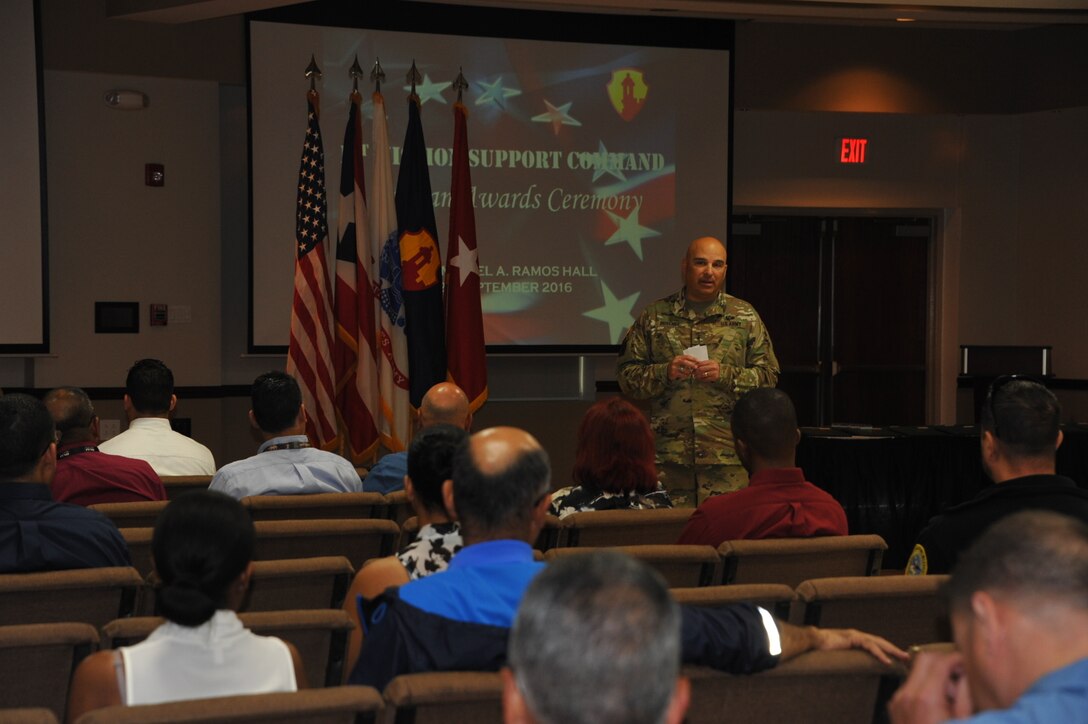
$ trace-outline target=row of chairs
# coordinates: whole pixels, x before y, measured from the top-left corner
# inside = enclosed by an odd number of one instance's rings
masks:
[[[406,494],[402,491],[388,494],[363,492],[359,493],[326,493],[303,495],[275,496],[271,495],[245,497],[241,502],[249,511],[254,521],[309,519],[313,518],[360,519],[374,519],[393,520],[399,525],[408,515],[409,507]],[[159,514],[172,498],[168,497],[167,501],[147,501],[116,503],[101,503],[88,506],[112,519],[118,528],[133,527],[153,527]]]
[[[796,539],[741,540],[724,542],[716,549],[710,546],[669,544],[613,545],[610,549],[623,551],[649,564],[657,570],[671,587],[705,586],[714,584],[775,583],[795,587],[806,579],[848,576],[872,576],[878,574],[886,544],[878,535],[855,535]],[[600,549],[599,547],[551,548],[543,555],[546,561]]]
[[[99,629],[89,624],[70,622],[0,626],[0,701],[7,707],[45,707],[61,721],[65,715],[68,689],[72,673],[82,659],[97,649],[109,649],[137,643],[147,637],[163,620],[156,617],[137,617],[113,620]],[[276,636],[294,644],[299,652],[310,686],[315,688],[332,687],[338,688],[343,678],[347,641],[352,625],[350,618],[341,610],[298,610],[238,614],[244,625],[260,635]],[[0,722],[9,720],[0,711]],[[94,721],[111,721],[110,717]]]
[[[355,568],[360,568],[369,559],[391,555],[396,549],[400,536],[400,528],[393,520],[373,519],[315,519],[311,520],[272,520],[255,522],[256,535],[254,561],[264,561],[297,558],[308,558],[334,555],[346,557]],[[153,527],[126,527],[119,529],[128,546],[133,566],[144,576],[149,575],[153,567],[152,543]]]
[[[113,707],[86,714],[79,721],[85,724],[101,722],[232,721],[379,721],[388,723],[443,724],[502,722],[500,675],[489,672],[437,672],[397,676],[381,694],[366,687],[332,687],[293,694],[270,694],[213,699],[140,707]],[[733,676],[703,667],[685,666],[683,672],[693,683],[687,721],[693,724],[722,721],[773,724],[780,722],[826,722],[867,724],[878,719],[882,702],[906,672],[900,666],[888,668],[860,651],[813,651],[753,676]],[[0,719],[7,721],[44,722],[63,721],[69,675],[81,658],[94,650],[99,641],[96,631],[85,623],[0,627],[0,672],[5,706],[35,708],[22,714],[0,710]]]
[[[781,584],[747,584],[671,589],[672,594],[679,603],[711,607],[743,602],[750,602],[762,606],[779,618],[797,625],[808,625],[829,628],[855,628],[884,637],[901,648],[952,641],[946,601],[941,590],[948,576],[916,577],[894,576],[818,578],[807,580],[794,588]]]
[[[155,613],[151,586],[155,583],[131,567],[117,567],[0,575],[0,620],[6,624],[27,624],[72,621],[84,622],[99,628],[114,619]],[[354,574],[354,569],[346,558],[338,555],[304,559],[290,559],[255,562],[249,592],[241,610],[252,613],[296,609],[340,609]]]

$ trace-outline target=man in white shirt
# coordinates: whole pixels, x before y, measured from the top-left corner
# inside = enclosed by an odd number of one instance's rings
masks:
[[[129,421],[129,428],[119,435],[100,444],[99,451],[147,461],[159,476],[213,475],[216,468],[212,453],[207,447],[184,435],[172,430],[169,418],[177,403],[172,372],[162,361],[155,359],[144,359],[135,363],[128,371],[124,408]]]
[[[307,415],[297,381],[285,372],[271,371],[258,376],[252,385],[249,419],[254,428],[259,430],[264,440],[255,456],[226,465],[216,473],[209,487],[238,499],[258,495],[287,495],[362,491],[362,482],[353,465],[342,456],[312,447],[305,433]]]

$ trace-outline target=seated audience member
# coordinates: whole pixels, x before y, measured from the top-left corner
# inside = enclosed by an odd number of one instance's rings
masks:
[[[755,388],[739,399],[732,414],[732,427],[737,455],[749,476],[748,487],[726,495],[715,496],[702,503],[691,516],[678,542],[682,544],[699,544],[716,546],[727,540],[828,536],[849,534],[843,507],[828,493],[805,480],[803,471],[795,465],[795,450],[800,438],[795,409],[787,394],[775,388]]]
[[[991,385],[980,413],[980,442],[982,466],[996,485],[982,490],[972,499],[950,508],[932,519],[919,535],[906,567],[906,574],[946,574],[954,567],[958,554],[968,546],[989,526],[1006,515],[1026,509],[1042,509],[1068,514],[1088,523],[1088,490],[1078,488],[1074,480],[1056,474],[1056,452],[1062,441],[1060,426],[1061,408],[1054,394],[1038,382],[1012,377],[1001,377]]]
[[[404,479],[405,490],[420,527],[414,538],[395,555],[370,561],[357,573],[345,599],[344,607],[355,625],[349,644],[349,656],[353,659],[358,653],[362,638],[358,601],[360,596],[370,600],[387,589],[447,569],[450,560],[463,546],[459,525],[448,514],[443,500],[444,492],[451,487],[452,463],[454,453],[468,435],[463,429],[449,425],[434,425],[423,430],[414,437],[408,449],[408,473]]]
[[[126,431],[100,444],[99,449],[103,452],[147,461],[159,476],[212,475],[215,471],[214,459],[208,448],[187,436],[172,430],[169,418],[177,403],[172,372],[163,362],[155,359],[144,359],[135,363],[128,373],[123,404],[130,425]]]
[[[507,724],[530,724],[560,722],[567,724],[678,724],[683,721],[690,696],[690,683],[680,675],[681,612],[660,576],[640,562],[618,552],[601,551],[555,561],[530,584],[519,607],[509,638],[508,667],[503,669],[504,695],[504,719]]]
[[[56,473],[50,489],[54,500],[87,506],[100,503],[158,501],[166,499],[166,491],[160,478],[146,461],[100,452],[97,446],[99,438],[99,419],[88,396],[82,389],[74,387],[61,387],[51,391],[45,396],[44,402],[52,417],[59,435]]]
[[[126,542],[114,524],[102,514],[76,505],[54,502],[49,489],[56,470],[56,433],[52,418],[42,402],[25,394],[14,393],[0,397],[0,573],[14,573],[131,565]]]
[[[531,545],[541,529],[550,504],[550,469],[547,455],[531,435],[516,428],[491,428],[473,435],[455,453],[452,484],[447,506],[460,522],[465,545],[445,571],[404,584],[362,604],[366,630],[362,649],[351,670],[350,683],[374,686],[380,690],[398,674],[436,670],[498,670],[505,662],[508,632],[526,588],[546,564],[535,562]],[[885,662],[907,655],[883,639],[851,630],[801,628],[775,621],[769,613],[752,605],[744,604],[717,609],[683,608],[683,657],[686,662],[713,666],[737,673],[758,671],[809,649],[863,648]]]
[[[155,598],[166,621],[139,644],[89,655],[78,667],[72,679],[67,718],[70,723],[87,711],[114,705],[137,705],[241,694],[293,691],[305,685],[304,672],[297,652],[292,645],[274,637],[258,636],[244,628],[235,611],[245,596],[252,570],[255,531],[247,511],[237,501],[214,491],[199,491],[184,494],[168,505],[156,522],[152,542],[155,569],[160,579]]]
[[[248,414],[251,425],[259,431],[263,439],[256,455],[226,465],[215,474],[208,488],[239,498],[260,495],[289,495],[361,491],[361,480],[353,465],[340,455],[312,447],[305,432],[307,417],[298,382],[285,372],[271,371],[257,377],[251,388],[251,409]]]
[[[450,425],[467,431],[471,427],[472,415],[467,397],[461,388],[450,382],[442,382],[431,387],[424,396],[421,402],[418,414],[418,426],[422,431],[439,424]],[[370,469],[363,482],[363,491],[368,492],[390,493],[404,489],[404,481],[408,466],[408,451],[400,451],[386,454]]]
[[[952,720],[982,724],[1007,724],[1088,722],[1088,526],[1080,520],[1048,511],[1027,511],[1007,516],[988,529],[960,556],[946,589],[957,653],[924,652],[916,657],[909,677],[890,702],[889,710],[893,724],[928,724]]]
[[[654,459],[655,452],[653,434],[646,417],[635,407],[618,396],[596,402],[587,411],[578,428],[576,454],[572,477],[577,485],[561,488],[553,493],[551,513],[561,518],[579,511],[629,509],[672,508],[668,493],[658,480]]]

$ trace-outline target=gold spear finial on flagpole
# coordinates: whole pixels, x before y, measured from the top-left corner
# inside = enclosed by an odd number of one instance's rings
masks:
[[[409,97],[418,103],[419,98],[416,92],[416,88],[417,84],[421,83],[423,79],[416,66],[414,58],[406,79],[410,85],[411,89]]]
[[[349,75],[352,79],[353,83],[353,87],[352,96],[359,96],[358,85],[359,78],[364,76],[365,73],[359,64],[358,58],[356,54],[353,64],[349,70]]]
[[[457,102],[462,103],[463,91],[470,87],[463,74],[463,67],[459,67],[459,72],[453,83],[453,87],[457,90]]]
[[[321,79],[323,74],[316,63],[314,55],[312,53],[310,62],[305,71],[305,75],[310,81],[310,92],[316,92],[316,81]]]
[[[386,76],[380,63],[380,59],[376,57],[375,62],[370,74],[370,79],[375,85],[375,93],[381,93],[381,83],[385,80]]]

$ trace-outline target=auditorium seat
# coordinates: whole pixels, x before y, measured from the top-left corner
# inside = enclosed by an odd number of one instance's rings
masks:
[[[71,622],[0,626],[0,701],[5,707],[14,708],[44,707],[52,711],[59,721],[64,721],[71,674],[80,661],[96,649],[99,640],[95,628],[89,624]]]
[[[348,635],[354,626],[344,610],[323,609],[319,610],[290,610],[238,613],[239,618],[244,626],[259,635],[278,637],[295,645],[301,658],[310,687],[338,686],[342,681]],[[133,645],[142,641],[165,620],[160,617],[147,616],[113,620],[104,626],[101,633],[102,648],[107,649]]]
[[[149,527],[127,527],[120,529],[121,535],[125,539],[130,555],[132,565],[145,580],[154,570],[152,549],[151,548],[153,528]]]
[[[876,715],[882,682],[904,675],[903,667],[889,668],[864,651],[811,651],[758,674],[735,676],[705,667],[685,666],[681,670],[691,681],[691,701],[686,720],[688,724],[718,724],[724,720],[732,724],[820,724],[826,722],[840,724],[870,724]]]
[[[886,544],[879,535],[850,535],[795,539],[738,540],[723,542],[717,549],[723,560],[722,583],[781,583],[794,588],[807,579],[840,576],[873,576],[879,571]]]
[[[675,544],[692,512],[691,508],[668,508],[666,509],[586,511],[571,514],[562,519],[563,536],[560,545],[572,547],[608,547],[628,545],[661,544]]]
[[[735,584],[733,585],[716,585],[701,587],[671,588],[670,592],[678,603],[697,606],[714,607],[743,602],[753,603],[766,609],[782,620],[788,620],[791,605],[797,596],[793,588],[780,584]]]
[[[206,490],[210,484],[213,475],[199,475],[197,476],[160,476],[167,494],[167,499],[171,501],[183,493],[193,490]]]
[[[58,719],[51,710],[41,707],[35,707],[33,708],[8,708],[0,709],[0,722],[7,724],[58,724]]]
[[[400,525],[414,514],[405,491],[401,490],[383,495],[385,510],[384,516]]]
[[[136,605],[138,592],[144,581],[135,568],[128,567],[110,567],[49,572],[0,574],[0,620],[5,624],[27,624],[61,622],[85,622],[97,628],[112,619],[131,615]]]
[[[256,536],[254,560],[271,560],[331,556],[345,556],[357,571],[368,560],[389,555],[393,552],[400,533],[399,525],[390,520],[362,519],[357,520],[341,519],[314,519],[310,520],[280,520],[255,522]]]
[[[242,498],[242,504],[249,509],[253,521],[274,520],[324,519],[330,518],[351,519],[386,518],[386,505],[383,494],[377,493],[353,492],[351,493],[326,493],[299,495],[264,495]]]
[[[833,628],[855,628],[884,637],[901,648],[922,644],[952,641],[947,612],[947,603],[940,590],[949,577],[945,575],[927,576],[886,576],[821,578],[804,581],[798,587],[790,618],[793,623]]]
[[[254,561],[249,590],[242,610],[251,612],[298,609],[340,608],[356,571],[345,556],[326,556],[312,558]]]
[[[502,679],[498,672],[430,672],[397,676],[387,685],[383,693],[386,704],[383,720],[387,724],[406,722],[414,724],[481,724],[502,721]]]
[[[77,720],[77,724],[163,724],[169,722],[261,722],[289,724],[300,722],[327,724],[351,724],[373,722],[383,707],[382,697],[374,688],[359,686],[344,686],[291,692],[255,694],[137,706],[112,706],[88,712]]]
[[[140,501],[136,502],[102,503],[88,506],[91,510],[96,510],[111,519],[118,528],[131,527],[154,527],[160,513],[167,505],[169,501]]]
[[[608,549],[623,552],[647,564],[659,573],[670,587],[708,586],[714,581],[719,559],[717,552],[711,546],[683,545],[647,545],[613,546]],[[577,548],[554,548],[546,552],[544,556],[545,561],[551,561],[561,557],[586,554],[600,548],[579,547]]]

